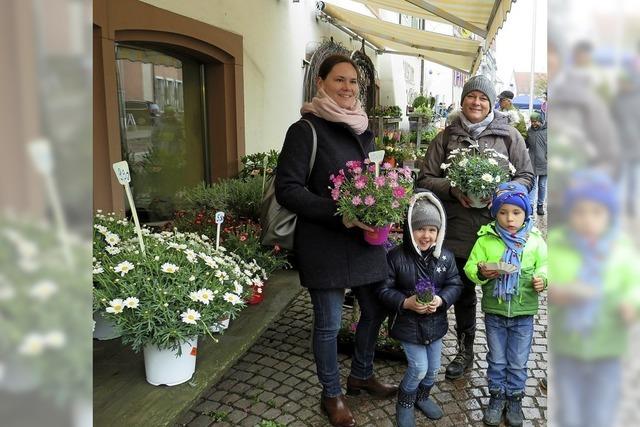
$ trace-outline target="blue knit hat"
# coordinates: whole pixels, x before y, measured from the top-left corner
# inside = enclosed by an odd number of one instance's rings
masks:
[[[509,204],[520,207],[525,213],[527,218],[534,212],[530,201],[526,187],[518,182],[514,181],[510,181],[499,185],[493,197],[490,212],[492,217],[496,218],[498,212],[502,205]]]
[[[619,188],[608,174],[601,171],[585,170],[575,172],[571,177],[567,188],[565,192],[565,203],[566,211],[570,212],[578,201],[588,200],[600,203],[608,208],[612,216],[616,216],[619,212],[620,208],[620,203]]]

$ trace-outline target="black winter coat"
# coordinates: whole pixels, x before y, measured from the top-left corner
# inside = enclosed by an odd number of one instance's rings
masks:
[[[448,331],[447,311],[450,306],[456,302],[462,291],[463,284],[458,273],[454,255],[451,251],[443,248],[440,258],[436,259],[432,254],[434,247],[430,249],[424,257],[411,245],[412,239],[405,223],[403,244],[395,248],[388,253],[389,278],[377,287],[377,295],[387,307],[393,310],[391,318],[390,336],[401,341],[426,345],[443,337]],[[436,282],[436,294],[442,298],[443,303],[433,314],[419,314],[413,311],[401,308],[405,299],[415,294],[415,286],[418,279],[428,277]]]
[[[289,127],[279,158],[275,184],[277,202],[298,215],[294,243],[294,247],[301,283],[304,287],[326,289],[355,287],[381,281],[388,277],[385,251],[382,246],[372,246],[365,242],[362,230],[356,227],[348,230],[342,223],[341,216],[335,215],[337,206],[331,197],[329,176],[344,168],[347,161],[365,159],[370,151],[374,151],[373,134],[368,130],[360,135],[355,134],[346,124],[330,122],[307,112],[303,117],[314,124],[317,134],[317,153],[314,167],[305,189],[312,149],[312,131],[307,122],[298,121]]]

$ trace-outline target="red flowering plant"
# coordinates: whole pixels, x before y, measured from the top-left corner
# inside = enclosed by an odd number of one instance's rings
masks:
[[[379,176],[375,177],[375,164],[367,159],[363,162],[354,160],[346,163],[346,171],[342,168],[337,175],[331,175],[330,179],[332,183],[331,191],[332,199],[338,203],[337,213],[343,215],[348,220],[358,220],[371,226],[382,227],[389,224],[402,222],[413,191],[413,180],[410,168],[392,168],[389,163],[384,163],[380,169]]]

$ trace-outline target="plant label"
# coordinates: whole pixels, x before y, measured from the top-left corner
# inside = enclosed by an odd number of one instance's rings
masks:
[[[131,180],[130,172],[127,161],[122,161],[113,164],[113,168],[119,183],[122,185],[128,184]]]
[[[221,212],[216,212],[215,217],[215,223],[218,224],[222,224],[224,221],[224,212],[219,211]]]
[[[383,160],[385,154],[385,150],[377,150],[379,151],[375,151],[369,152],[368,157],[370,161],[380,165]]]

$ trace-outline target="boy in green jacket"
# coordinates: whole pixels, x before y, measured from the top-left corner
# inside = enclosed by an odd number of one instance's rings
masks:
[[[538,294],[546,288],[547,246],[540,232],[533,226],[532,209],[527,189],[518,182],[507,182],[499,186],[493,198],[490,211],[494,221],[482,227],[464,269],[467,276],[473,282],[483,286],[482,309],[485,313],[485,324],[488,347],[487,362],[487,373],[489,390],[491,397],[483,418],[485,424],[495,426],[500,424],[505,407],[507,423],[512,426],[521,426],[523,422],[522,402],[527,376],[527,364],[533,336],[533,317],[538,311]]]
[[[623,371],[622,359],[627,349],[629,326],[636,316],[640,303],[640,269],[634,245],[620,228],[620,202],[617,185],[604,172],[582,171],[574,175],[563,197],[568,224],[549,233],[549,243],[553,256],[549,262],[550,291],[549,296],[551,358],[553,370],[552,378],[558,410],[554,414],[560,426],[601,426],[616,425],[616,415],[620,400]]]

